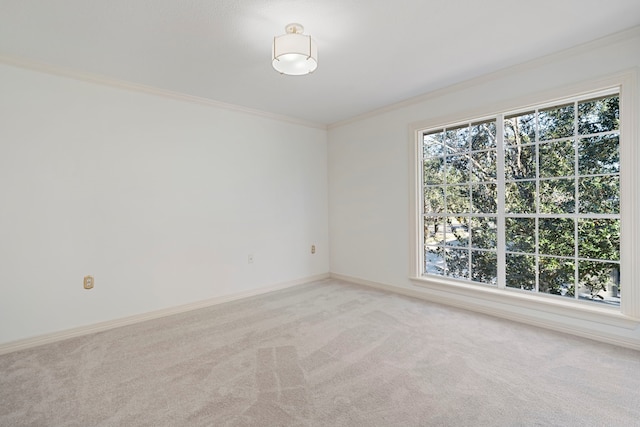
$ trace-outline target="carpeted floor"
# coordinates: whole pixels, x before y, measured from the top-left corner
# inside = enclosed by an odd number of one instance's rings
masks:
[[[332,280],[326,280],[242,300],[0,356],[0,426],[371,426],[640,426],[640,353],[634,351]]]

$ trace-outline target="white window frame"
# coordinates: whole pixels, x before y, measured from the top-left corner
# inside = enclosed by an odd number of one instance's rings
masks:
[[[442,295],[442,300],[461,306],[473,306],[473,301],[504,303],[525,309],[529,309],[631,329],[636,328],[640,323],[640,143],[638,136],[638,123],[640,116],[638,105],[638,70],[635,69],[594,81],[586,82],[491,105],[475,110],[416,123],[410,125],[410,280],[416,285],[427,288],[435,294]],[[621,204],[620,213],[622,229],[620,247],[621,280],[623,291],[620,307],[611,307],[593,303],[583,303],[543,294],[498,288],[494,286],[431,275],[423,276],[424,263],[423,236],[424,232],[422,198],[422,147],[423,131],[452,123],[472,121],[479,117],[502,117],[503,112],[522,111],[561,100],[612,89],[618,90],[620,98],[620,191]]]

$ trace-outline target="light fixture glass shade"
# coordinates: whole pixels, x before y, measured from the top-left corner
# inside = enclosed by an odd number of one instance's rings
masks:
[[[318,57],[317,46],[314,40],[310,36],[302,34],[303,28],[300,24],[290,24],[285,27],[287,34],[274,37],[272,53],[272,65],[279,73],[290,75],[304,75],[312,72],[316,69],[318,64],[317,59]]]

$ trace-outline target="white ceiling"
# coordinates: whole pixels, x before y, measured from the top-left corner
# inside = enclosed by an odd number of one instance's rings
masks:
[[[384,0],[0,0],[0,55],[38,62],[289,116],[321,124],[331,124],[443,87],[611,34],[640,24],[640,0]],[[270,62],[272,37],[284,33],[284,25],[297,21],[318,41],[319,67],[313,74],[305,76],[282,76],[272,69]]]

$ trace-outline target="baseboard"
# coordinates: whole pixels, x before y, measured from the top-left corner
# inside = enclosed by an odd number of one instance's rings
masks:
[[[79,327],[6,343],[0,345],[0,355],[31,348],[89,334],[100,332],[120,327],[194,310],[263,294],[303,284],[330,278],[330,273],[325,273],[267,286],[252,290],[213,298],[182,305],[126,317]]]
[[[547,320],[541,317],[519,314],[508,310],[486,307],[481,304],[475,304],[456,298],[454,293],[450,298],[432,294],[422,288],[418,289],[413,289],[381,283],[337,273],[331,273],[330,278],[378,289],[441,304],[452,306],[463,309],[519,322],[556,331],[636,350],[640,350],[640,341],[629,338],[607,334],[586,327],[582,328]]]

